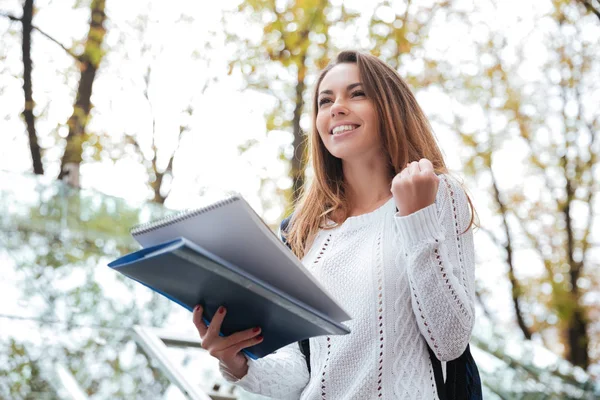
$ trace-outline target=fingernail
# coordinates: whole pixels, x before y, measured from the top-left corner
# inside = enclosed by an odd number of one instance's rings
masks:
[[[263,340],[263,336],[261,335],[260,335],[255,338],[259,341],[262,341]]]
[[[253,332],[259,332],[260,330],[260,328],[259,327],[255,327],[254,329],[253,327]]]
[[[225,312],[225,308],[222,306],[220,306],[218,310],[219,313],[222,314]]]
[[[194,308],[194,312],[198,311],[200,309],[200,305],[196,305]]]

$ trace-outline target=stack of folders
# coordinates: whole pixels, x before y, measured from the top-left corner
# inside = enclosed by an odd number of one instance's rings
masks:
[[[341,323],[351,318],[314,278],[294,255],[268,227],[240,195],[233,195],[209,206],[196,210],[183,212],[151,223],[134,227],[130,232],[143,248],[111,262],[109,267],[142,284],[191,311],[198,303],[204,307],[203,318],[208,325],[221,304],[228,309],[219,334],[224,336],[258,326],[264,339],[261,343],[243,350],[252,359],[261,358],[293,342],[316,336],[346,334],[351,331]]]

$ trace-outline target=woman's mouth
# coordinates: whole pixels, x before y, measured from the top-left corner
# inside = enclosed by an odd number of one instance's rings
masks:
[[[357,129],[361,125],[347,124],[345,125],[339,125],[332,129],[331,134],[334,136],[340,136],[353,131]]]

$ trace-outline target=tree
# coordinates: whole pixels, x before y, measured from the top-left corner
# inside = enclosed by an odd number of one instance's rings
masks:
[[[375,6],[374,12],[369,21],[369,42],[367,50],[372,54],[382,59],[388,64],[399,71],[403,77],[416,91],[422,89],[433,83],[438,83],[444,77],[436,71],[437,61],[424,50],[424,45],[428,42],[430,30],[439,13],[459,14],[452,7],[452,0],[435,1],[429,4],[425,3],[403,2],[385,0]],[[417,60],[425,66],[419,72],[407,71],[406,64]]]
[[[165,177],[173,178],[173,166],[174,160],[182,140],[184,134],[189,131],[189,127],[180,123],[178,135],[176,139],[176,148],[168,157],[168,161],[166,167],[159,166],[159,149],[156,143],[157,138],[156,123],[156,117],[153,110],[152,101],[149,94],[150,84],[152,73],[152,68],[150,64],[144,76],[145,87],[144,90],[144,96],[150,106],[152,122],[152,136],[151,151],[152,157],[150,161],[149,172],[149,184],[152,189],[153,194],[153,201],[163,205],[169,193],[164,192],[163,182]],[[138,139],[134,136],[128,136],[127,140],[134,144],[139,156],[144,160],[144,153]],[[193,109],[191,105],[183,112],[190,116],[193,114]]]
[[[182,14],[173,18],[164,18],[159,7],[154,7],[154,2],[149,2],[145,10],[133,20],[128,21],[127,28],[121,25],[119,33],[121,39],[118,45],[113,45],[106,61],[105,76],[111,76],[118,73],[121,63],[136,65],[136,69],[142,79],[136,79],[141,83],[133,89],[141,92],[142,96],[137,96],[143,102],[134,108],[143,109],[139,128],[121,132],[123,139],[113,140],[103,140],[101,144],[102,153],[114,161],[131,158],[143,165],[148,175],[147,185],[151,191],[151,201],[164,204],[171,191],[172,183],[175,178],[174,167],[183,141],[187,140],[186,135],[193,129],[194,105],[197,96],[201,96],[210,84],[210,77],[197,75],[186,76],[186,85],[173,92],[174,98],[169,105],[177,104],[168,115],[164,112],[172,107],[165,107],[164,96],[164,82],[170,81],[180,66],[171,60],[173,56],[172,50],[155,37],[158,32],[176,29],[180,31],[192,30],[197,22],[182,10]],[[206,42],[179,42],[188,38],[187,37],[172,39],[178,42],[178,54],[186,53],[190,56],[186,61],[192,62],[196,70],[206,70],[211,62],[211,56]],[[166,62],[172,63],[172,68],[156,68],[157,65],[164,66]],[[110,132],[115,138],[118,132]],[[133,106],[130,114],[135,114]],[[127,80],[122,83],[127,86]]]
[[[291,131],[293,135],[291,150],[281,154],[290,153],[290,176],[292,180],[291,190],[286,194],[288,206],[294,203],[304,182],[305,167],[307,151],[305,135],[301,126],[302,117],[306,112],[305,108],[306,90],[309,77],[326,66],[334,50],[330,44],[330,31],[333,26],[346,24],[356,18],[356,14],[349,12],[343,7],[332,6],[327,0],[306,0],[283,4],[274,0],[254,0],[244,2],[238,6],[236,13],[240,13],[248,21],[262,31],[261,39],[256,41],[247,37],[245,32],[235,32],[236,27],[228,27],[228,41],[236,44],[236,50],[229,69],[239,68],[244,75],[248,88],[268,93],[275,98],[275,104],[272,110],[267,116],[266,126],[268,134],[284,131]],[[227,14],[224,18],[226,23],[232,14]],[[248,142],[246,148],[253,144]]]
[[[283,131],[291,131],[293,135],[291,150],[281,153],[291,155],[289,175],[293,183],[286,200],[289,213],[299,194],[305,178],[305,166],[307,153],[305,136],[300,123],[308,113],[304,103],[312,94],[306,90],[313,78],[346,43],[360,43],[352,47],[370,52],[400,70],[405,60],[423,57],[422,51],[433,16],[440,10],[448,9],[450,3],[446,1],[425,5],[406,4],[403,9],[396,3],[382,1],[372,7],[374,11],[365,30],[361,30],[362,26],[358,19],[359,11],[350,11],[343,6],[336,6],[324,1],[309,1],[282,3],[263,1],[245,1],[235,10],[262,30],[261,40],[248,39],[247,33],[229,32],[229,41],[238,45],[230,68],[239,67],[249,88],[266,92],[276,98],[275,105],[267,117],[267,131],[271,134]],[[404,73],[405,77],[415,88],[423,87],[435,81],[438,76],[430,72],[435,70],[433,60],[425,59],[430,68],[420,75]],[[248,143],[242,150],[246,149],[254,143]]]
[[[66,171],[64,167],[68,164],[75,164],[77,167],[82,162],[83,144],[86,140],[86,127],[92,106],[91,99],[93,84],[101,61],[104,55],[102,47],[106,31],[104,25],[106,20],[105,7],[105,0],[92,0],[90,8],[91,14],[89,28],[83,52],[78,58],[79,66],[81,73],[74,106],[72,114],[67,123],[69,130],[66,140],[65,150],[61,160],[61,166],[58,179],[62,179]]]
[[[28,135],[30,152],[32,159],[34,173],[42,175],[44,172],[41,152],[35,128],[35,119],[33,111],[35,104],[33,99],[32,82],[31,38],[34,27],[32,22],[34,13],[34,0],[24,0],[22,17],[18,18],[9,14],[0,14],[12,20],[21,22],[22,28],[22,49],[23,71],[23,86],[25,102],[23,114]]]
[[[32,24],[34,4],[34,0],[25,0],[23,10],[23,15],[21,19],[23,28],[23,38],[22,42],[23,62],[24,69],[23,74],[25,101],[25,105],[23,113],[27,128],[33,165],[34,173],[43,175],[44,171],[42,163],[41,153],[37,138],[35,127],[35,118],[33,113],[34,103],[32,91],[32,80],[31,75],[32,71],[31,48],[31,36],[33,28]]]
[[[479,105],[483,111],[484,125],[476,128],[470,120],[474,113],[456,110],[453,128],[458,132],[464,146],[466,171],[480,182],[487,182],[490,202],[496,214],[493,228],[483,226],[492,241],[504,252],[517,324],[526,338],[541,337],[552,348],[574,364],[586,369],[592,362],[590,355],[599,338],[590,318],[597,311],[587,298],[598,293],[598,276],[600,265],[593,255],[599,245],[593,242],[592,225],[598,217],[596,206],[599,189],[598,165],[600,120],[597,105],[589,101],[600,88],[595,78],[600,67],[596,55],[600,51],[598,31],[588,37],[582,31],[593,22],[581,15],[578,7],[566,2],[553,0],[551,14],[539,16],[535,25],[548,24],[543,39],[545,62],[536,68],[537,73],[523,80],[522,75],[527,68],[532,68],[527,52],[533,44],[525,38],[509,50],[509,41],[499,32],[488,32],[486,36],[477,38],[477,74],[462,75],[460,83],[448,79],[447,89],[461,102]],[[513,183],[510,187],[500,182],[501,165],[499,159],[508,148],[513,148],[513,162],[519,162],[522,152],[523,175],[511,177]],[[524,276],[525,268],[542,267],[539,274]],[[511,51],[517,56],[507,59],[502,55]],[[528,262],[524,263],[524,254],[529,254]]]

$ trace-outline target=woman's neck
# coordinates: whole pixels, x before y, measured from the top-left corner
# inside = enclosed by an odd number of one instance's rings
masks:
[[[346,185],[346,195],[349,202],[349,216],[354,216],[364,214],[375,210],[391,198],[391,179],[388,168],[378,157],[377,161],[361,163],[362,164],[343,162],[344,177]]]

